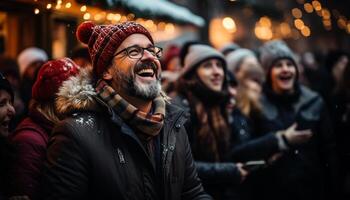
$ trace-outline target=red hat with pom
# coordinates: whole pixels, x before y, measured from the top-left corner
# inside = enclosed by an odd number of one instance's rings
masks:
[[[63,82],[67,80],[69,77],[77,75],[79,71],[79,66],[74,63],[71,59],[67,58],[63,58],[61,59],[48,61],[41,67],[38,73],[36,81],[32,88],[32,98],[40,102],[44,102],[54,100],[59,89]]]
[[[78,28],[76,34],[78,40],[88,45],[90,55],[92,60],[94,73],[99,77],[106,69],[109,66],[114,54],[118,48],[121,43],[129,36],[137,33],[142,34],[149,38],[152,43],[154,43],[152,37],[146,28],[139,24],[135,22],[126,22],[114,25],[96,25],[92,22],[88,21],[81,24]]]

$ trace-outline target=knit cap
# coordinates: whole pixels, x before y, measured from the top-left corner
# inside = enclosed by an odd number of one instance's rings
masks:
[[[232,52],[231,52],[226,55],[227,67],[229,71],[234,72],[236,71],[239,66],[242,62],[244,58],[251,56],[252,57],[256,57],[253,51],[243,48],[241,48],[236,50]]]
[[[72,76],[78,75],[79,70],[79,66],[74,63],[71,59],[67,58],[63,58],[61,59],[48,61],[41,67],[38,73],[36,81],[32,88],[32,98],[40,102],[44,102],[54,100],[59,89],[63,82],[67,80]]]
[[[277,60],[284,59],[288,59],[292,61],[296,68],[296,61],[293,53],[287,45],[286,43],[280,40],[274,40],[264,44],[260,49],[260,61],[266,73],[267,72],[268,72],[272,66]]]
[[[18,57],[17,61],[20,69],[20,74],[22,77],[24,73],[28,66],[33,63],[39,61],[46,62],[48,59],[48,57],[45,51],[36,47],[31,47],[24,49],[18,56]]]
[[[79,41],[88,45],[88,47],[92,62],[94,74],[98,77],[105,71],[110,64],[114,54],[122,42],[128,37],[133,34],[139,33],[144,35],[153,43],[153,39],[147,29],[141,25],[135,22],[126,22],[118,24],[108,25],[95,25],[92,21],[88,21],[79,25],[76,32],[76,35]]]
[[[216,58],[222,61],[224,66],[224,70],[226,70],[226,61],[222,53],[210,46],[202,44],[193,44],[189,49],[188,53],[185,58],[184,67],[181,73],[182,75],[180,76],[186,76],[189,74],[202,62],[209,59]]]

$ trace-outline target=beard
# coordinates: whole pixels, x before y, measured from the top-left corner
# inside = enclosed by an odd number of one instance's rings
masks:
[[[135,78],[136,76],[133,71],[132,68],[126,73],[123,72],[117,68],[116,69],[114,76],[116,83],[118,83],[119,88],[118,89],[126,92],[126,94],[132,96],[140,98],[144,100],[152,100],[157,97],[160,93],[161,89],[161,78],[155,72],[156,79],[153,81],[147,84],[142,83],[138,82]],[[141,68],[144,66],[150,66],[150,65],[157,69],[156,65],[152,62],[145,62],[143,63],[137,63],[135,67],[133,68]]]

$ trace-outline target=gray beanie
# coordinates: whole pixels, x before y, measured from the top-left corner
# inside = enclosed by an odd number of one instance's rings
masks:
[[[220,49],[220,52],[224,54],[225,55],[226,55],[231,52],[235,51],[241,48],[238,44],[234,43],[230,43],[225,45]]]
[[[214,58],[220,59],[223,63],[225,71],[226,69],[226,61],[223,55],[219,51],[212,47],[207,45],[199,44],[193,44],[189,49],[188,53],[185,58],[184,66],[181,73],[181,76],[185,76],[189,74],[196,67],[202,62],[209,59]]]
[[[241,63],[242,63],[243,59],[250,56],[252,57],[256,57],[253,51],[249,50],[250,49],[240,48],[242,49],[238,49],[233,52],[230,52],[230,53],[226,55],[227,65],[228,70],[232,72],[235,72],[238,68]]]
[[[283,58],[290,59],[294,64],[296,68],[297,66],[296,61],[293,53],[287,45],[286,43],[280,40],[274,40],[264,44],[260,49],[260,61],[265,71],[265,72],[269,72],[270,69],[274,63],[275,62],[280,59],[285,59]]]

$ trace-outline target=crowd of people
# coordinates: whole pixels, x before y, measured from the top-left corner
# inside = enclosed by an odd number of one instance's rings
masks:
[[[50,61],[45,51],[36,47],[27,48],[19,54],[17,60],[4,57],[0,59],[0,199],[20,200],[53,199],[165,199],[170,200],[185,199],[246,200],[264,199],[305,200],[349,199],[350,195],[350,139],[348,135],[350,111],[350,69],[349,54],[343,50],[332,51],[325,55],[318,55],[311,52],[296,53],[282,40],[269,41],[256,49],[243,48],[236,44],[228,44],[219,50],[208,44],[197,41],[189,41],[180,46],[170,45],[164,50],[156,45],[148,30],[136,22],[127,22],[114,25],[96,25],[91,22],[83,22],[76,31],[77,39],[86,46],[75,49],[70,57]]]

